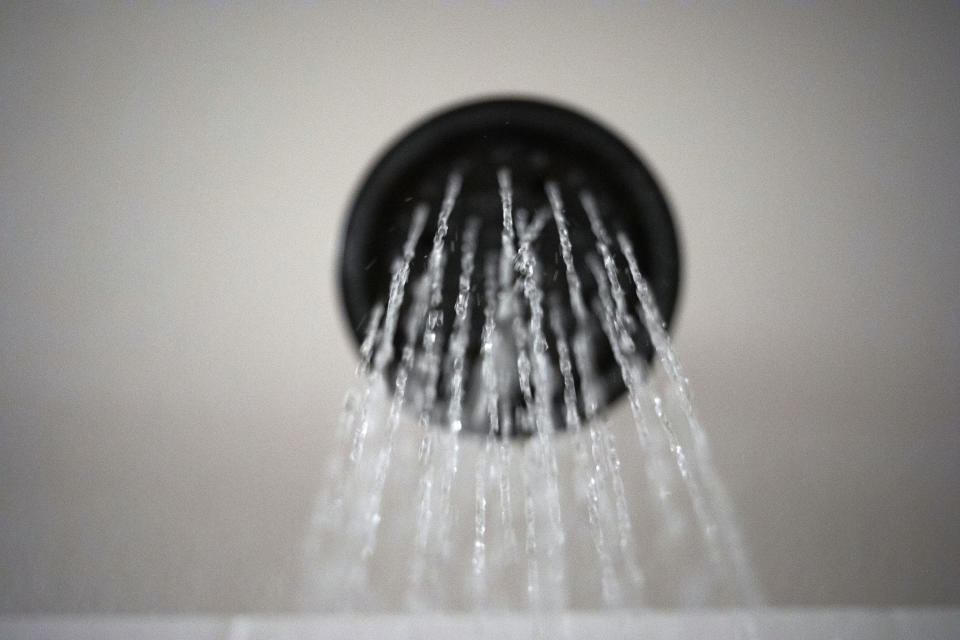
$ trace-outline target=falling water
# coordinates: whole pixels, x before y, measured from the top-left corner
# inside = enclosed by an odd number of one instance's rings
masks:
[[[706,434],[693,409],[689,387],[634,249],[624,232],[606,227],[602,203],[586,190],[565,195],[559,183],[545,180],[541,202],[516,202],[511,172],[503,167],[490,176],[492,191],[499,195],[499,211],[460,213],[458,202],[463,176],[453,172],[439,201],[412,205],[402,253],[394,259],[386,300],[373,308],[360,352],[356,388],[348,394],[327,471],[328,481],[309,534],[304,604],[324,608],[523,608],[543,614],[573,605],[604,607],[729,603],[756,604],[759,593],[726,496],[711,462]],[[629,417],[601,411],[607,402],[598,367],[599,348],[610,353],[628,396]],[[573,246],[572,227],[581,238],[588,232],[590,252]],[[434,225],[429,252],[419,249],[429,219]],[[665,379],[660,389],[646,355],[651,352]],[[546,237],[552,238],[556,255],[542,254]],[[579,204],[575,223],[566,208]],[[453,290],[455,304],[444,304]]]

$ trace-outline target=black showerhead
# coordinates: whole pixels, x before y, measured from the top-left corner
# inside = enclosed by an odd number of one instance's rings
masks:
[[[569,109],[534,100],[500,99],[465,104],[433,116],[406,133],[383,154],[363,181],[349,212],[343,236],[340,267],[341,289],[350,327],[361,342],[372,309],[387,300],[393,262],[401,252],[416,209],[424,203],[430,208],[426,229],[418,242],[410,274],[411,289],[425,272],[441,206],[451,175],[457,176],[460,186],[445,242],[447,257],[441,283],[443,323],[438,333],[441,344],[449,343],[457,296],[462,237],[469,219],[478,221],[477,267],[469,313],[472,318],[466,350],[466,396],[480,384],[479,359],[484,311],[484,263],[501,253],[503,222],[500,175],[509,174],[515,218],[531,227],[548,220],[531,245],[536,255],[539,284],[555,325],[569,336],[577,331],[557,228],[554,224],[547,192],[551,187],[564,203],[575,267],[583,273],[582,292],[588,304],[598,297],[598,283],[588,275],[587,255],[597,253],[597,239],[582,202],[593,201],[609,234],[622,233],[634,246],[639,266],[667,323],[673,315],[679,280],[679,247],[667,203],[648,169],[624,143],[598,123]],[[601,407],[621,396],[626,388],[613,352],[590,306],[591,324],[581,332],[592,347],[597,405]],[[512,434],[525,431],[519,426],[530,408],[518,381],[499,398]],[[449,367],[441,367],[430,416],[440,423],[449,399]],[[405,332],[396,333],[394,354],[385,371],[389,379],[395,376]],[[653,351],[646,331],[640,326],[634,340],[640,353],[649,361]],[[561,393],[556,387],[550,394],[557,428],[564,428]],[[472,414],[467,406],[465,425],[472,430],[486,430],[481,408]],[[549,362],[557,369],[555,335],[547,330]],[[400,316],[410,315],[415,295],[408,295]],[[625,271],[621,255],[616,266]],[[576,385],[582,389],[579,370]],[[414,386],[420,380],[411,373]]]

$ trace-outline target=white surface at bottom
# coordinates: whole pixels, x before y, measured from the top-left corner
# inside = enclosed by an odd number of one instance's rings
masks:
[[[279,616],[193,616],[70,616],[0,617],[0,638],[7,640],[140,640],[294,640],[324,638],[347,638],[355,640],[390,638],[410,640],[496,638],[602,638],[610,640],[643,638],[647,640],[749,638],[785,640],[891,640],[895,639],[952,640],[960,639],[960,608],[830,609],[703,610],[680,612],[657,611],[571,612],[547,619],[517,613],[408,615],[404,614]]]

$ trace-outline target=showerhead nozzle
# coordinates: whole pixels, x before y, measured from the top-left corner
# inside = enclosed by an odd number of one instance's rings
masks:
[[[666,324],[672,318],[677,297],[680,266],[679,246],[667,202],[647,167],[629,147],[599,123],[565,107],[529,99],[495,99],[461,105],[429,118],[399,138],[373,165],[353,200],[342,238],[340,282],[348,323],[360,343],[373,308],[387,302],[396,258],[401,255],[417,211],[429,207],[425,231],[416,241],[407,294],[399,310],[400,323],[383,373],[391,380],[397,375],[403,349],[414,335],[413,349],[429,356],[429,349],[420,336],[430,330],[431,323],[411,316],[433,308],[434,344],[444,345],[432,376],[407,363],[413,387],[430,386],[426,409],[434,422],[443,423],[452,401],[463,405],[467,430],[488,431],[484,410],[472,400],[484,384],[481,365],[486,306],[484,292],[494,270],[484,266],[501,262],[504,251],[517,252],[509,257],[513,291],[522,301],[527,283],[542,293],[541,326],[546,344],[537,347],[554,376],[551,389],[525,390],[522,372],[498,388],[499,435],[522,435],[534,395],[547,396],[556,429],[564,428],[562,383],[557,355],[557,336],[575,338],[588,347],[591,362],[588,382],[580,365],[573,369],[579,413],[587,417],[625,393],[623,374],[592,303],[600,296],[603,284],[589,276],[589,256],[597,255],[605,233],[611,246],[620,233],[634,246],[637,262]],[[476,260],[462,351],[461,399],[451,383],[456,367],[449,355],[461,287],[462,239],[469,224],[476,226]],[[430,298],[429,258],[438,235],[442,236],[443,261]],[[648,333],[640,326],[632,337],[636,354],[649,361],[654,351]],[[582,275],[578,286],[588,315],[579,314],[564,252]],[[524,341],[500,340],[515,369],[525,356]],[[536,315],[528,297],[518,331],[536,330]],[[455,182],[455,204],[441,226],[443,204]],[[509,332],[508,312],[501,296],[496,323]],[[535,269],[525,272],[522,257],[524,236]],[[504,186],[510,199],[512,222],[504,226]],[[569,230],[569,245],[563,246],[558,220]],[[622,254],[613,258],[617,270],[627,272]],[[627,304],[637,304],[627,286]],[[536,336],[526,335],[526,346],[534,345]],[[502,297],[505,284],[501,275],[498,292]]]

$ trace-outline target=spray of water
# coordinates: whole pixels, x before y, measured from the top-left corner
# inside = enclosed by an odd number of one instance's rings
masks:
[[[391,607],[520,608],[546,614],[575,602],[610,608],[663,602],[667,592],[676,604],[709,604],[726,599],[756,605],[759,593],[726,495],[711,462],[706,434],[694,412],[688,385],[633,246],[625,234],[606,227],[600,202],[585,190],[572,199],[589,228],[591,252],[575,245],[562,188],[556,181],[545,181],[542,202],[517,209],[511,172],[503,167],[490,176],[500,200],[499,212],[457,211],[463,177],[453,172],[437,208],[432,243],[420,276],[411,277],[429,214],[429,203],[415,205],[401,256],[396,256],[386,300],[371,313],[357,373],[357,388],[347,395],[327,476],[330,483],[311,525],[307,605],[335,608]],[[627,394],[631,420],[603,414],[605,388],[597,366],[600,346],[611,354]],[[666,390],[655,389],[643,345],[648,341],[666,380]],[[455,273],[453,316],[444,319],[445,276]],[[543,240],[553,237],[556,255],[541,255]],[[564,296],[544,286],[559,279],[565,280]],[[453,244],[460,259],[447,267]],[[497,220],[497,229],[485,229],[490,218]],[[389,575],[399,564],[401,576]]]

